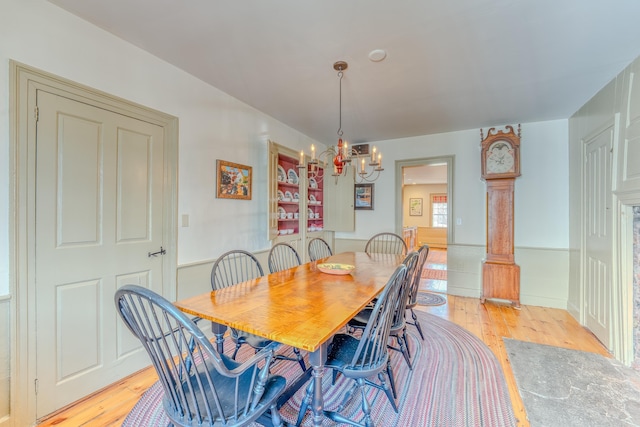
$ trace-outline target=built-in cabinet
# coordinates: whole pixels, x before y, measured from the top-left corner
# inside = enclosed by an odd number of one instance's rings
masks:
[[[304,261],[308,259],[307,244],[310,239],[321,236],[333,247],[333,231],[353,231],[355,226],[354,199],[354,174],[350,173],[336,178],[330,174],[325,175],[321,164],[309,165],[308,158],[302,154],[270,140],[269,145],[269,165],[268,169],[269,195],[269,239],[275,242],[287,242],[297,250]]]

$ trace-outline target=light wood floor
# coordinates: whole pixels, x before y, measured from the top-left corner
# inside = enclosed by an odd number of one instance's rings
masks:
[[[453,322],[465,328],[483,340],[494,353],[502,365],[509,388],[515,414],[520,427],[529,426],[524,408],[518,392],[505,349],[502,337],[578,350],[587,351],[609,356],[608,352],[591,333],[582,327],[564,310],[522,305],[520,310],[505,305],[489,302],[483,305],[478,299],[448,296],[448,302],[444,305],[432,307],[419,307],[423,310]],[[122,380],[106,389],[87,398],[55,414],[42,422],[39,426],[73,427],[88,426],[119,426],[145,390],[158,379],[152,370],[148,369]]]

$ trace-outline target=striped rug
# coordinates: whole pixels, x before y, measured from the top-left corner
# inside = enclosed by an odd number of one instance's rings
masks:
[[[442,280],[447,281],[447,272],[446,265],[428,264],[423,269],[421,273],[421,279],[436,280]],[[429,266],[439,267],[441,266],[444,268],[429,268]]]
[[[410,372],[400,353],[392,351],[392,365],[397,387],[399,415],[393,411],[384,393],[369,388],[368,393],[372,406],[372,415],[375,425],[380,427],[429,426],[448,427],[485,427],[517,426],[501,367],[490,349],[475,336],[457,325],[424,312],[417,312],[425,335],[425,340],[421,341],[413,327],[409,326],[409,340],[414,366]],[[157,382],[142,397],[122,424],[125,427],[148,427],[165,426],[169,423],[162,410],[162,390]],[[352,383],[340,376],[335,385],[331,387],[331,376],[328,370],[323,378],[325,409],[334,409]],[[305,388],[303,387],[279,410],[286,423],[295,423],[301,400],[304,396]],[[296,362],[279,361],[272,369],[273,373],[285,376],[289,382],[299,375],[300,370]],[[358,421],[361,417],[359,394],[341,413]],[[313,424],[309,412],[302,423],[305,427]],[[323,422],[323,426],[336,425],[328,419]],[[245,355],[251,355],[248,348]]]

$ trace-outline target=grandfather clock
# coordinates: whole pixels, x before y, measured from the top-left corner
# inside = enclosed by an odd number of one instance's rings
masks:
[[[520,125],[516,134],[512,126],[506,126],[505,131],[496,131],[494,127],[489,129],[485,139],[481,128],[481,163],[482,177],[486,182],[487,191],[486,210],[486,256],[482,268],[482,291],[481,302],[493,298],[511,301],[516,308],[520,308],[520,268],[514,261],[514,186],[515,180],[520,174]]]

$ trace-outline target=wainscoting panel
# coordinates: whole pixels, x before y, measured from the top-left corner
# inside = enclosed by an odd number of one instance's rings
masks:
[[[568,309],[569,267],[570,254],[568,249],[534,248],[516,248],[515,253],[516,262],[521,268],[521,304],[564,309]]]
[[[181,265],[177,267],[176,294],[176,300],[180,300],[211,291],[211,271],[216,259]],[[260,263],[265,274],[269,274],[268,261],[268,256],[269,250],[258,251],[253,253]]]
[[[10,416],[10,396],[11,362],[11,301],[9,297],[0,297],[0,426],[4,425],[8,425]]]
[[[533,248],[515,248],[515,261],[521,268],[521,282],[520,300],[522,304],[555,308],[567,309],[568,291],[569,257],[569,251],[565,249]],[[481,268],[485,253],[485,247],[477,245],[449,245],[447,252],[448,266],[448,281],[447,286],[448,294],[479,298],[481,293]]]
[[[481,266],[481,262],[486,253],[485,246],[475,245],[460,245],[450,244],[447,248],[447,293],[453,295],[477,298],[480,298],[481,292],[481,281],[482,275]]]

